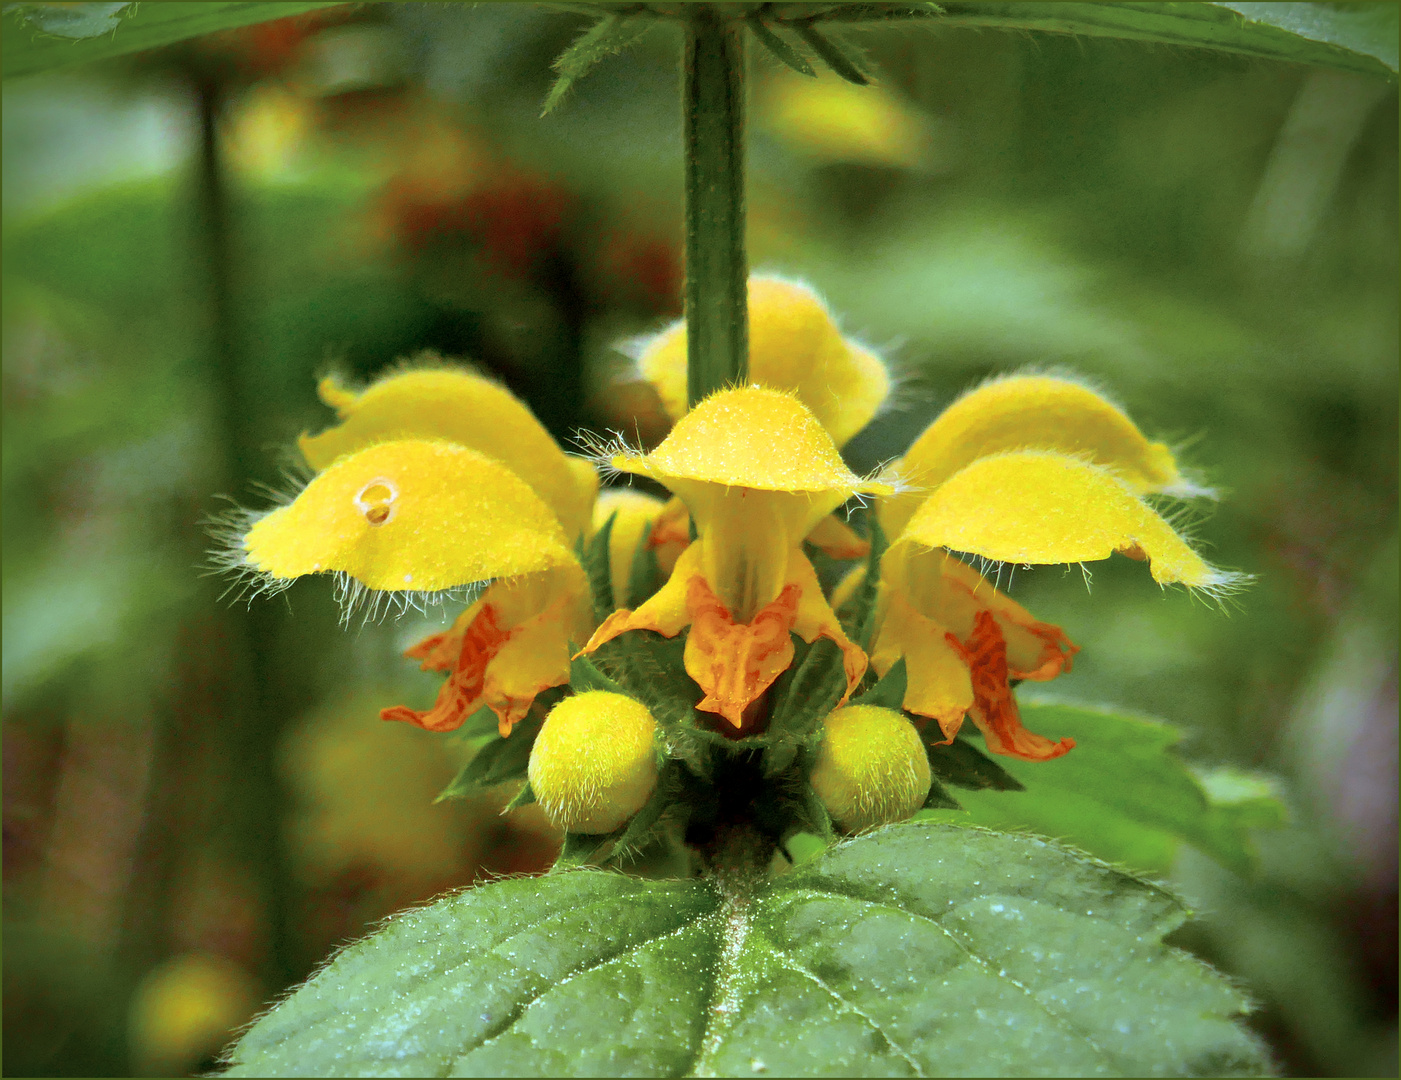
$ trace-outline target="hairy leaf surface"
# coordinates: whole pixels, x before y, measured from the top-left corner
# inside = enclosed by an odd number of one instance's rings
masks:
[[[646,881],[591,869],[495,882],[405,914],[343,953],[296,993],[257,1022],[232,1051],[232,1075],[530,1075],[534,1076],[829,1075],[1025,1076],[1254,1075],[1266,1068],[1259,1047],[1234,1020],[1246,1008],[1242,996],[1209,968],[1160,941],[1189,914],[1174,896],[1155,886],[1039,839],[928,823],[899,825],[863,835],[747,892],[704,880]]]

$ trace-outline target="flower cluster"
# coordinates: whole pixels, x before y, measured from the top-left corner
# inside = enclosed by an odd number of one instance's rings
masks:
[[[527,792],[571,833],[612,833],[645,806],[696,800],[720,762],[744,749],[764,749],[764,769],[797,826],[813,827],[814,802],[850,830],[910,815],[931,792],[928,753],[953,741],[968,717],[993,753],[1040,761],[1066,753],[1075,744],[1025,730],[1010,686],[1017,680],[1048,680],[1069,669],[1078,647],[994,587],[962,554],[995,564],[1080,563],[1121,553],[1148,562],[1153,578],[1219,596],[1237,581],[1203,561],[1144,496],[1207,494],[1183,477],[1166,445],[1149,441],[1118,407],[1076,380],[1042,374],[1006,376],[971,390],[937,418],[899,460],[874,477],[853,474],[840,448],[877,416],[892,387],[886,367],[872,351],[847,338],[810,288],[773,277],[750,280],[750,385],[723,390],[687,408],[684,322],[646,341],[637,362],[673,421],[669,435],[651,451],[595,440],[590,458],[565,455],[522,404],[490,379],[464,368],[424,365],[391,375],[358,393],[328,379],[319,390],[340,423],[299,443],[315,475],[293,501],[252,521],[233,552],[239,567],[273,588],[309,573],[339,573],[350,588],[417,602],[465,586],[479,591],[450,628],[415,645],[407,655],[447,677],[430,709],[386,708],[382,717],[449,732],[475,716],[494,716],[500,737],[531,738]],[[669,501],[618,485],[600,491],[596,464],[611,479],[644,477],[672,493]],[[825,592],[813,563],[817,552],[853,565],[836,589]],[[860,532],[838,511],[864,505]]]

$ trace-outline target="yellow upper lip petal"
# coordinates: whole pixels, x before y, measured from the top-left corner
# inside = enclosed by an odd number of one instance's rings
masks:
[[[372,589],[437,591],[465,584],[577,564],[557,519],[527,484],[494,458],[452,443],[415,440],[382,442],[341,458],[314,478],[290,505],[273,511],[254,523],[242,540],[248,566],[276,578],[286,579],[317,572],[343,571]]]
[[[899,470],[908,481],[921,490],[930,491],[978,459],[1015,450],[1047,450],[1082,458],[1109,469],[1135,493],[1205,494],[1184,479],[1167,445],[1148,440],[1127,415],[1095,391],[1070,379],[1046,375],[1012,375],[992,380],[960,397],[917,438],[901,460]],[[917,496],[898,497],[882,509],[882,525],[892,537],[904,528],[920,502]]]
[[[844,445],[874,417],[890,392],[891,380],[883,362],[874,354],[842,336],[838,326],[815,292],[805,285],[758,274],[749,279],[749,379],[756,385],[793,392],[823,425],[838,446]],[[647,341],[637,362],[643,377],[653,385],[674,422],[687,414],[687,336],[684,322],[679,322]]]
[[[678,421],[669,436],[650,454],[643,456],[616,455],[612,464],[623,471],[646,473],[665,484],[669,481],[702,482],[757,490],[819,494],[891,491],[891,486],[861,479],[847,468],[830,435],[795,394],[754,386],[721,391],[708,397]]]
[[[298,445],[310,465],[319,472],[345,455],[386,440],[409,439],[446,440],[495,458],[526,482],[556,514],[570,538],[585,530],[597,484],[586,464],[567,457],[527,407],[503,386],[467,370],[440,367],[406,371],[378,381],[362,392],[348,390],[333,379],[324,379],[318,389],[323,400],[337,409],[342,422],[318,435],[302,435]]]
[[[971,553],[1003,562],[1039,564],[1083,562],[1107,558],[1116,551],[1140,552],[1148,557],[1154,579],[1162,584],[1179,583],[1211,592],[1229,587],[1239,578],[1215,569],[1199,557],[1160,515],[1144,502],[1117,476],[1090,462],[1047,451],[1019,451],[978,459],[942,484],[925,499],[899,539]]]

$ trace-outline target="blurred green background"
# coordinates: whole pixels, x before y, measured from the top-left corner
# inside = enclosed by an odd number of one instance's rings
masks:
[[[315,580],[246,607],[209,571],[209,520],[294,483],[293,438],[329,422],[313,385],[328,370],[364,378],[424,349],[473,360],[501,377],[564,442],[581,426],[660,438],[665,421],[619,345],[679,315],[681,178],[676,32],[658,26],[630,54],[603,62],[548,119],[538,118],[554,58],[585,20],[524,5],[379,4],[298,17],[8,85],[4,101],[4,1064],[6,1075],[180,1075],[203,1069],[254,1011],[389,912],[486,875],[543,869],[558,839],[533,807],[502,818],[499,799],[431,804],[462,752],[452,740],[376,719],[381,705],[430,702],[436,682],[397,655],[429,625],[421,616],[341,629],[329,586]],[[1350,74],[1128,42],[972,30],[886,27],[860,36],[883,75],[876,89],[802,78],[752,58],[749,245],[753,265],[814,282],[852,333],[884,354],[900,377],[893,407],[847,449],[861,471],[898,454],[953,396],[992,372],[1029,368],[1076,371],[1103,386],[1225,498],[1193,528],[1215,563],[1259,576],[1227,614],[1158,587],[1128,559],[1095,565],[1092,590],[1075,567],[1015,571],[1011,594],[1084,647],[1054,696],[1154,714],[1186,730],[1188,759],[1278,776],[1293,823],[1260,837],[1261,871],[1247,881],[1184,849],[1172,877],[1203,914],[1176,938],[1246,984],[1262,1004],[1254,1019],[1287,1074],[1388,1076],[1397,1071],[1397,99],[1394,85]]]

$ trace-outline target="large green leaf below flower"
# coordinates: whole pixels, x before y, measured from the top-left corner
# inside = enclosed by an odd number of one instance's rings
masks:
[[[1241,995],[1207,966],[1161,941],[1189,915],[1180,901],[1160,888],[1042,840],[938,824],[905,824],[858,837],[748,893],[725,891],[709,880],[648,881],[590,869],[494,882],[400,916],[375,935],[347,949],[312,980],[256,1023],[232,1050],[232,1076],[535,1075],[539,1076],[824,1075],[1032,1076],[1257,1075],[1267,1067],[1258,1044],[1236,1021],[1246,1007]]]
[[[1238,772],[1197,775],[1173,751],[1183,736],[1177,729],[1157,721],[1069,704],[1023,704],[1022,717],[1028,728],[1057,738],[1071,736],[1078,746],[1064,757],[1040,763],[1000,757],[997,762],[1025,787],[1022,791],[974,790],[957,794],[960,810],[937,809],[922,812],[921,818],[1001,829],[1029,830],[1065,841],[1095,855],[1149,873],[1166,873],[1183,841],[1239,873],[1249,874],[1256,859],[1250,829],[1284,825],[1286,812],[1265,780]]]

